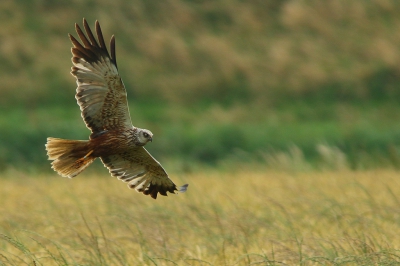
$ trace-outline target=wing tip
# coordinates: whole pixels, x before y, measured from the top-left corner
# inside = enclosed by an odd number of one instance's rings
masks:
[[[111,37],[110,42],[110,46],[111,58],[114,62],[116,66],[116,53],[115,38],[114,33]]]
[[[87,21],[84,17],[83,20],[83,25],[87,24],[85,25],[89,26],[88,22]]]
[[[91,29],[87,20],[83,17],[83,27],[81,28],[78,23],[75,23],[75,29],[83,45],[75,38],[69,33],[69,37],[74,46],[80,50],[83,54],[89,57],[84,59],[89,62],[98,61],[100,57],[106,57],[110,58],[111,62],[117,67],[116,59],[115,46],[115,39],[114,35],[110,38],[110,43],[111,57],[106,46],[100,24],[98,20],[95,21],[95,31],[97,36],[95,37]],[[86,33],[85,35],[84,30]]]
[[[128,184],[128,187],[132,189],[134,188],[137,192],[143,193],[145,195],[150,195],[152,199],[157,199],[158,194],[162,195],[163,196],[168,196],[167,191],[174,194],[178,194],[174,191],[176,191],[179,193],[184,193],[186,192],[189,185],[190,184],[185,184],[181,186],[177,189],[168,189],[166,190],[159,187],[150,185],[151,186],[147,189],[143,190],[139,190],[134,187],[135,186],[130,186],[130,184]]]

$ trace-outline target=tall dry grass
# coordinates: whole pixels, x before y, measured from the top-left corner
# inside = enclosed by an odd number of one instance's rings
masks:
[[[31,176],[16,172],[2,178],[0,189],[0,265],[210,265],[397,265],[400,261],[398,232],[400,217],[400,180],[396,171],[340,172],[311,172],[305,173],[251,172],[244,170],[234,173],[206,172],[184,176],[172,176],[177,183],[188,182],[190,186],[187,194],[173,195],[153,200],[126,188],[124,184],[104,174],[87,176],[83,174],[72,181],[55,176]]]

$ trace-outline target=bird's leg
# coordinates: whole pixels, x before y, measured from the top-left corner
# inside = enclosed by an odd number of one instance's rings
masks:
[[[92,150],[88,152],[84,157],[79,159],[75,161],[74,167],[77,169],[80,169],[78,168],[82,167],[83,164],[85,164],[85,161],[88,157],[89,156],[93,153],[93,150]]]
[[[93,153],[93,150],[90,151],[82,158],[85,159]]]

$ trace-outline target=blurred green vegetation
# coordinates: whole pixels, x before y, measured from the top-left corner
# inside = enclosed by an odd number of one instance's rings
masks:
[[[74,97],[75,82],[69,71],[71,64],[70,43],[66,33],[74,33],[73,22],[81,23],[83,16],[93,25],[95,19],[100,21],[106,38],[116,34],[118,68],[127,87],[133,125],[153,130],[155,141],[147,147],[161,162],[175,164],[179,169],[186,170],[199,163],[222,167],[256,162],[274,167],[283,167],[296,161],[319,168],[330,167],[348,167],[354,169],[377,167],[397,167],[400,162],[400,66],[400,2],[393,0],[352,1],[340,0],[317,1],[313,0],[251,0],[247,1],[231,0],[171,0],[154,2],[141,0],[89,1],[7,0],[0,3],[0,120],[0,168],[6,169],[10,167],[48,169],[44,147],[47,136],[86,139],[89,133],[82,121]]]

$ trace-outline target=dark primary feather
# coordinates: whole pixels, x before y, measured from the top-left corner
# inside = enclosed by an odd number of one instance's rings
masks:
[[[101,56],[110,58],[110,61],[117,67],[116,59],[115,46],[115,39],[114,35],[110,38],[110,43],[111,57],[107,49],[101,29],[100,25],[98,21],[95,22],[95,26],[98,42],[92,32],[86,20],[84,18],[83,22],[86,33],[89,38],[89,40],[86,36],[78,24],[75,24],[75,28],[78,35],[83,44],[83,45],[74,37],[70,33],[69,36],[74,46],[72,50],[73,55],[79,58],[83,58],[86,61],[90,63],[100,61]],[[98,41],[100,44],[99,46]]]

